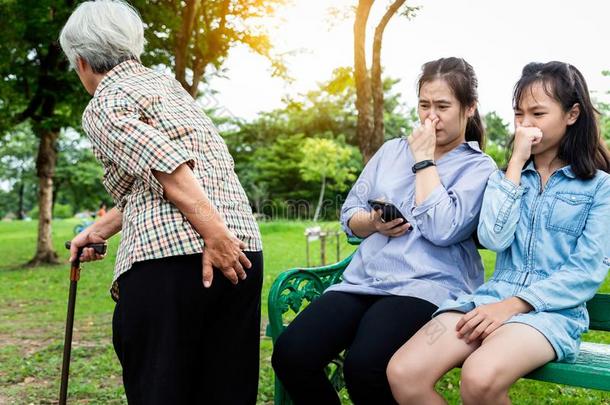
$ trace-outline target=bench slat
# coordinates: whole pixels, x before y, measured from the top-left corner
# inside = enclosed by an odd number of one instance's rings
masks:
[[[551,362],[529,374],[525,378],[548,382],[601,390],[610,391],[610,345],[586,342],[582,342],[579,356],[576,362],[572,364],[566,363]]]

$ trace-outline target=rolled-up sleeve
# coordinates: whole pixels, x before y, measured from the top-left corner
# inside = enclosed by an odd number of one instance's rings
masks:
[[[516,295],[531,304],[535,311],[553,311],[575,307],[591,299],[595,294],[606,277],[610,264],[610,238],[608,238],[608,218],[610,218],[610,184],[604,184],[595,195],[595,201],[588,214],[582,235],[578,239],[575,247],[567,256],[567,261],[561,268],[553,273],[547,278],[534,283]],[[606,179],[605,183],[609,183]]]
[[[172,140],[165,134],[142,120],[137,107],[133,101],[126,95],[118,90],[107,95],[92,108],[88,108],[83,118],[83,126],[100,153],[113,165],[119,168],[116,172],[139,179],[158,197],[163,199],[163,188],[151,171],[153,170],[171,174],[180,164],[187,163],[192,170],[195,164],[195,160],[192,154],[177,142]]]
[[[355,236],[348,225],[349,221],[356,212],[363,211],[370,212],[371,209],[368,204],[368,200],[372,198],[372,194],[374,187],[379,166],[383,152],[387,143],[380,148],[368,162],[354,185],[350,191],[341,209],[340,222],[345,233],[350,236]]]
[[[476,229],[486,184],[489,176],[495,168],[495,164],[490,159],[484,158],[476,164],[471,165],[451,187],[447,188],[440,183],[421,204],[416,205],[414,198],[411,208],[411,212],[423,237],[438,246],[448,246],[470,238]]]
[[[517,186],[506,178],[504,172],[498,170],[490,176],[486,190],[485,190],[478,229],[478,237],[481,244],[487,248],[496,252],[501,252],[505,250],[512,244],[519,219],[522,197],[524,190],[523,186]]]

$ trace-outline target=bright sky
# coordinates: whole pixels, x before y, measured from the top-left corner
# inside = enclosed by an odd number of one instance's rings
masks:
[[[507,0],[503,1],[467,0],[419,0],[406,3],[423,6],[416,18],[410,21],[403,17],[395,16],[386,28],[382,55],[382,64],[387,75],[401,80],[397,87],[410,107],[416,105],[415,85],[422,63],[445,56],[460,56],[472,64],[479,78],[480,111],[484,113],[495,110],[506,120],[512,122],[512,88],[525,64],[532,61],[542,62],[556,60],[572,63],[582,71],[594,96],[599,100],[610,101],[610,77],[603,77],[601,71],[610,69],[610,2],[595,0],[568,1],[564,0]],[[353,65],[353,18],[339,22],[331,28],[327,11],[331,5],[343,10],[356,0],[293,0],[292,4],[279,12],[278,27],[270,32],[279,52],[300,51],[288,58],[290,74],[296,79],[291,85],[271,76],[268,61],[242,48],[234,49],[227,63],[228,79],[214,79],[210,85],[219,92],[215,100],[206,103],[217,103],[236,116],[251,119],[260,111],[267,111],[281,106],[281,98],[287,94],[294,95],[316,88],[316,83],[330,79],[333,68]],[[374,28],[391,0],[377,0],[370,17],[368,38],[372,39]],[[367,57],[372,56],[370,43],[367,47]]]

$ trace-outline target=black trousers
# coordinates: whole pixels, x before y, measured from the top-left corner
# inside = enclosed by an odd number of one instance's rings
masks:
[[[253,266],[247,271],[247,279],[234,286],[215,268],[212,286],[208,289],[203,288],[201,254],[169,257],[135,263],[118,281],[120,298],[115,308],[113,320],[113,344],[123,369],[123,380],[128,402],[132,405],[230,404],[241,405],[255,404],[258,390],[260,333],[260,303],[263,274],[263,252],[245,252]]]
[[[433,304],[415,297],[362,295],[342,292],[328,292],[316,300],[297,316],[277,340],[272,359],[274,370],[295,404],[340,404],[338,396],[324,373],[325,366],[342,351],[347,349],[344,367],[344,377],[349,394],[354,404],[395,404],[386,375],[386,368],[393,354],[430,319],[432,314],[438,308]]]

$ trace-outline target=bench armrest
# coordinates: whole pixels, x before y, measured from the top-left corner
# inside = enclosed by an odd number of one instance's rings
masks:
[[[284,321],[284,315],[291,310],[295,315],[304,308],[304,304],[308,304],[318,297],[331,285],[338,283],[341,279],[343,272],[350,262],[353,254],[337,263],[325,266],[306,268],[294,268],[281,273],[273,283],[268,298],[268,308],[269,324],[266,335],[272,338],[274,342],[285,328]]]

